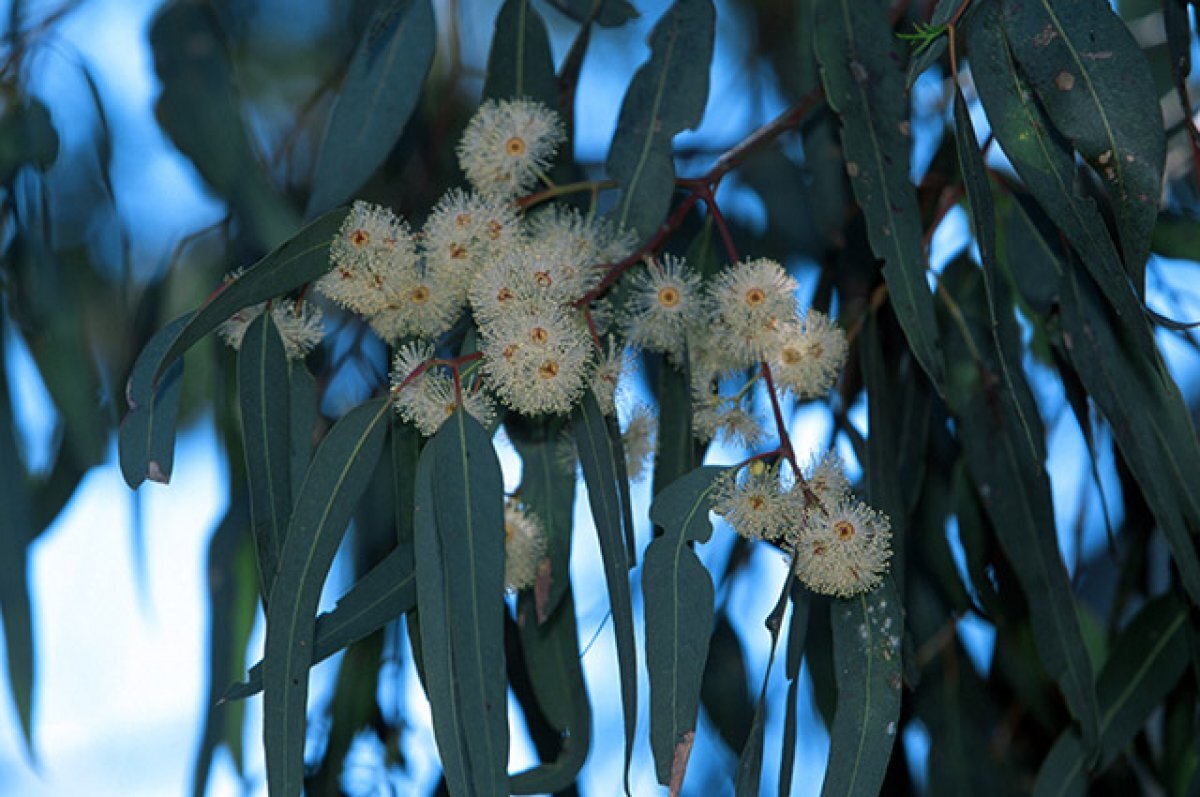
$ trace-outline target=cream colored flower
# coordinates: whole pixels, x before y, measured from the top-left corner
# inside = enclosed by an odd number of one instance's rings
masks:
[[[336,303],[355,312],[368,315],[385,310],[398,285],[418,269],[418,255],[415,239],[406,224],[386,208],[359,201],[352,208],[330,246],[332,269],[315,283],[315,288]]]
[[[503,315],[481,326],[483,359],[482,366],[488,386],[505,405],[522,414],[567,413],[588,385],[593,346],[586,330],[577,319],[559,307],[549,305]]]
[[[458,147],[459,162],[468,180],[480,194],[510,200],[536,185],[539,176],[550,164],[565,136],[558,114],[541,103],[525,99],[485,101],[467,125]]]
[[[846,497],[827,510],[818,508],[809,510],[798,530],[793,536],[795,574],[806,586],[818,593],[844,598],[872,590],[880,584],[887,572],[892,551],[890,546],[891,532],[887,516],[850,497]]]
[[[712,511],[724,517],[738,534],[749,539],[776,540],[782,536],[792,520],[791,516],[794,506],[781,489],[778,466],[768,466],[760,461],[756,461],[739,470],[731,469],[720,477],[713,494]]]
[[[546,541],[540,520],[517,502],[510,499],[505,503],[505,552],[506,556],[505,571],[506,586],[509,590],[518,591],[531,587],[536,581],[539,564],[546,554]]]
[[[780,387],[793,393],[800,399],[821,397],[832,388],[845,362],[849,347],[845,335],[828,316],[812,309],[803,322],[789,322],[781,327],[776,343],[771,348],[769,359],[773,376]]]
[[[710,290],[715,316],[714,323],[730,357],[740,368],[766,359],[781,326],[794,319],[796,314],[795,282],[776,261],[761,258],[739,263],[718,275]]]
[[[630,345],[653,351],[665,352],[679,362],[683,356],[689,324],[693,324],[706,313],[700,289],[700,278],[688,268],[685,260],[666,254],[661,260],[648,262],[645,270],[637,274],[631,282],[631,292],[624,327]]]

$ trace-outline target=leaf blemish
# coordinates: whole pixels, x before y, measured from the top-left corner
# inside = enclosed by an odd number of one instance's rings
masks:
[[[1055,84],[1060,91],[1069,91],[1073,88],[1075,80],[1074,76],[1069,71],[1063,70],[1055,77]]]

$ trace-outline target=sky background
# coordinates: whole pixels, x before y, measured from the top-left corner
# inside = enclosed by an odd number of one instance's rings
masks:
[[[30,550],[30,577],[38,655],[34,763],[26,759],[6,685],[0,683],[0,795],[153,797],[188,793],[204,710],[207,658],[205,558],[208,540],[225,509],[228,478],[210,420],[180,430],[175,471],[170,486],[147,484],[135,496],[121,480],[112,444],[107,462],[89,473],[66,510]],[[31,86],[51,107],[65,149],[89,145],[92,121],[79,66],[86,63],[100,89],[114,138],[114,185],[122,217],[138,220],[131,239],[139,268],[160,269],[185,235],[219,220],[224,211],[158,129],[152,111],[158,88],[146,36],[149,21],[160,3],[149,0],[89,0],[63,20],[58,35],[37,53]],[[702,128],[679,137],[680,146],[727,146],[783,109],[773,89],[748,91],[761,77],[747,63],[751,35],[726,5],[718,2],[719,33],[708,109]],[[643,17],[627,29],[596,32],[579,91],[577,158],[603,160],[626,84],[648,52],[642,43],[666,3],[635,1]],[[1104,544],[1099,499],[1083,468],[1084,442],[1052,379],[1040,378],[1030,363],[1051,431],[1049,462],[1060,529],[1071,528],[1081,500],[1086,501],[1085,550]],[[597,637],[583,657],[585,676],[595,696],[615,694],[615,659],[597,550],[582,490],[572,569],[582,643]],[[748,657],[750,690],[756,695],[764,673],[768,637],[762,626],[787,569],[781,557],[764,546],[756,550],[749,571],[733,583],[728,607]],[[9,330],[9,353],[17,417],[30,466],[45,466],[54,419],[19,337]],[[390,699],[401,699],[411,710],[405,742],[412,780],[396,785],[429,790],[438,777],[424,699],[409,669]],[[621,743],[617,700],[593,699],[595,749],[582,777],[586,794],[605,795],[619,778]],[[795,795],[818,793],[828,741],[802,691]],[[265,793],[255,699],[247,726],[248,793],[237,782],[229,759],[219,753],[208,793],[215,796]],[[464,49],[482,66],[496,3],[465,2]],[[792,426],[798,451],[814,451],[829,438],[828,413],[813,407],[796,414]],[[967,244],[965,216],[959,208],[935,236],[931,255],[935,272]],[[647,688],[642,670],[635,792],[657,794],[647,741]],[[1150,305],[1163,300],[1165,286],[1184,287],[1195,275],[1195,264],[1159,263],[1150,270]],[[1172,336],[1159,339],[1186,393],[1199,387],[1195,355]],[[751,224],[764,222],[762,206],[756,196],[733,185],[720,197],[730,213]],[[986,622],[966,617],[960,629],[981,672],[988,667],[991,638]],[[693,777],[727,771],[735,761],[724,747],[715,743],[693,754]],[[937,121],[917,131],[914,174],[922,172],[941,132]],[[714,570],[724,564],[733,534],[721,527],[700,555]],[[313,671],[312,706],[328,699],[336,658]],[[928,75],[914,90],[915,108],[941,99],[940,78]],[[649,540],[647,483],[634,490],[641,546]],[[368,749],[346,783],[368,789],[376,777]],[[335,565],[323,604],[328,607],[346,586],[344,562]],[[144,569],[135,568],[131,529],[137,516],[144,527]],[[515,770],[533,762],[528,743],[517,735],[510,766]],[[1111,455],[1098,464],[1108,496],[1118,495]],[[547,11],[560,58],[571,28]],[[902,741],[918,768],[925,752],[919,732]],[[509,489],[520,478],[515,456],[501,446]],[[1067,563],[1073,568],[1080,555],[1070,534],[1060,540]],[[769,697],[781,706],[784,684],[780,667],[773,678]],[[741,460],[739,453],[716,447],[710,457],[717,464]],[[778,745],[766,745],[765,772],[778,768]],[[769,714],[768,739],[779,737],[783,712]],[[859,405],[850,417],[865,432],[865,409]],[[295,2],[315,15],[327,4]],[[640,603],[639,574],[634,572],[635,597]],[[983,136],[986,122],[976,115],[976,125]],[[763,793],[775,789],[766,775]],[[271,2],[277,12],[290,4]]]

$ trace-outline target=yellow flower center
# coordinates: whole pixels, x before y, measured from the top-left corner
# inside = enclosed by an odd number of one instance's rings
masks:
[[[539,344],[543,344],[547,342],[549,338],[549,333],[544,327],[537,326],[530,329],[530,337],[533,342]]]
[[[497,240],[500,236],[503,230],[503,227],[499,221],[493,220],[488,223],[488,235],[491,240]]]
[[[556,378],[559,373],[559,367],[558,363],[552,360],[547,360],[542,363],[538,370],[538,374],[542,379],[549,380]]]
[[[504,302],[513,298],[513,294],[510,288],[504,286],[499,289],[496,296],[497,301]]]
[[[672,286],[668,286],[658,289],[657,298],[659,305],[666,308],[674,308],[681,302],[681,296],[679,290]]]
[[[750,306],[753,307],[763,303],[766,299],[766,293],[759,287],[753,287],[746,291],[745,296],[746,303]]]
[[[463,259],[467,257],[468,251],[466,247],[458,243],[452,243],[449,248],[449,252],[452,259]]]
[[[552,278],[547,271],[536,271],[534,277],[534,279],[537,285],[543,288],[547,288],[551,286],[553,282]]]
[[[516,157],[525,154],[527,147],[525,141],[520,136],[515,136],[508,139],[505,144],[505,149],[508,155]]]
[[[365,229],[356,229],[349,235],[349,240],[352,245],[357,248],[362,248],[368,245],[370,241],[370,235]]]
[[[833,528],[834,533],[841,541],[850,541],[855,535],[856,531],[854,525],[848,521],[844,520],[840,520],[834,523]]]
[[[766,506],[767,502],[764,496],[760,495],[753,495],[749,497],[748,502],[750,508],[756,511],[762,511]]]
[[[463,228],[469,225],[472,219],[471,215],[467,213],[458,213],[455,218],[455,226],[459,228]]]
[[[430,292],[427,286],[419,285],[410,292],[410,300],[416,304],[423,304],[429,300],[430,296]]]
[[[782,350],[781,357],[784,364],[789,365],[796,365],[803,361],[803,354],[798,348],[791,346],[787,346]]]

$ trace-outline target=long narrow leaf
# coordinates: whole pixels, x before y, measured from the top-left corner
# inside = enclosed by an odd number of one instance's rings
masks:
[[[272,797],[295,797],[303,790],[305,719],[309,669],[313,661],[315,617],[321,589],[355,507],[367,485],[386,438],[389,404],[382,398],[359,405],[334,425],[318,449],[296,501],[281,552],[279,568],[268,603],[264,660],[264,711],[263,728],[269,791]]]
[[[530,98],[541,102],[550,108],[559,110],[558,88],[546,25],[531,0],[506,0],[497,15],[483,93],[485,97],[497,99],[518,98]]]

